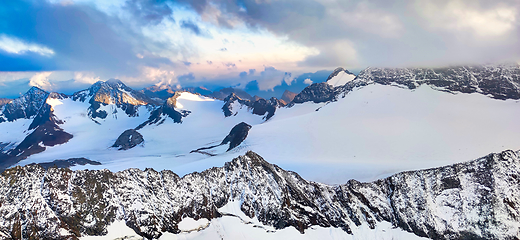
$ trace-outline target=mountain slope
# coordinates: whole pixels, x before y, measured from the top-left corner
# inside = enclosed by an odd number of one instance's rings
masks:
[[[428,85],[442,91],[466,93],[478,93],[491,96],[497,99],[520,99],[520,65],[516,64],[508,65],[457,66],[453,67],[437,68],[374,68],[370,67],[360,72],[358,76],[353,80],[345,81],[343,85],[335,85],[313,84],[305,89],[295,97],[294,103],[300,103],[311,101],[317,103],[337,100],[339,96],[343,96],[354,89],[372,84],[391,85],[414,89],[422,85]],[[334,73],[343,73],[339,67],[331,76],[329,80],[339,77]]]
[[[165,232],[180,233],[179,225],[187,218],[209,220],[225,216],[223,209],[230,203],[239,202],[240,212],[236,217],[243,216],[275,230],[293,227],[302,233],[312,226],[341,228],[346,234],[356,233],[361,225],[375,230],[379,225],[390,224],[420,236],[438,239],[513,239],[520,234],[518,221],[520,210],[516,204],[520,199],[520,188],[518,184],[520,164],[517,152],[505,151],[472,161],[439,168],[400,173],[371,183],[363,183],[352,180],[345,184],[331,186],[304,180],[298,174],[284,170],[263,160],[260,156],[252,152],[239,157],[219,168],[212,168],[200,173],[193,173],[180,178],[170,171],[157,172],[151,169],[144,170],[131,169],[114,173],[107,170],[93,171],[74,171],[52,168],[47,170],[35,165],[13,168],[4,172],[0,178],[0,212],[4,217],[0,223],[0,235],[9,238],[60,239],[64,238],[75,239],[80,236],[106,234],[106,227],[117,220],[122,220],[139,235],[149,238],[158,238]]]

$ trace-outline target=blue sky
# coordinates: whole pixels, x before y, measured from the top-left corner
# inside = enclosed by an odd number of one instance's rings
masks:
[[[470,0],[408,0],[398,1],[376,0],[196,0],[192,1],[148,0],[15,0],[0,2],[0,97],[14,97],[27,90],[29,86],[37,86],[50,91],[72,92],[88,86],[96,81],[117,78],[136,88],[158,84],[170,84],[176,86],[238,86],[244,88],[253,81],[259,90],[266,91],[292,84],[303,84],[301,75],[322,70],[332,70],[339,66],[355,71],[370,66],[434,66],[511,61],[518,62],[520,58],[520,2],[516,0],[486,1]],[[322,74],[312,75],[318,82]]]

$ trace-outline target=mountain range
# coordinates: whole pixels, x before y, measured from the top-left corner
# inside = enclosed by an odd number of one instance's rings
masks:
[[[341,67],[334,70],[325,82],[312,84],[296,94],[286,91],[281,98],[262,99],[230,87],[214,92],[202,88],[176,89],[166,86],[135,90],[116,79],[101,81],[71,95],[48,92],[33,86],[27,93],[0,106],[0,169],[5,170],[0,178],[0,211],[4,217],[0,222],[0,234],[3,238],[76,239],[86,236],[112,234],[109,227],[122,222],[131,235],[152,238],[179,236],[192,237],[199,233],[221,238],[232,237],[226,228],[254,226],[266,239],[272,234],[287,234],[293,238],[332,229],[323,236],[359,239],[371,234],[376,238],[487,239],[514,239],[520,236],[518,222],[518,154],[516,142],[520,140],[519,132],[520,65],[512,64],[427,68],[368,68],[355,75]],[[501,152],[480,158],[490,152]]]

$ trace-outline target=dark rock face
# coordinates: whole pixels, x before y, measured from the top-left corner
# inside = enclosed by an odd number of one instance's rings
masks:
[[[84,158],[68,158],[70,159],[62,160],[55,160],[51,162],[38,163],[40,166],[47,170],[52,167],[61,168],[69,168],[73,166],[90,164],[91,165],[101,165],[101,163],[96,161],[94,161]]]
[[[219,168],[212,168],[202,172],[189,174],[181,178],[170,171],[162,171],[130,169],[114,173],[107,170],[93,171],[75,171],[53,168],[47,170],[36,165],[7,169],[0,177],[0,234],[6,238],[61,239],[77,239],[81,236],[106,234],[106,227],[116,220],[123,220],[140,235],[147,238],[158,238],[164,232],[180,233],[177,224],[184,217],[214,219],[222,216],[218,209],[233,200],[241,203],[240,210],[250,217],[255,217],[264,224],[279,229],[293,227],[302,232],[311,226],[338,227],[348,233],[362,224],[374,230],[381,221],[389,222],[395,226],[420,236],[437,239],[515,239],[520,233],[518,228],[520,192],[520,162],[517,152],[505,151],[468,162],[425,170],[404,172],[370,183],[363,183],[353,180],[341,185],[331,186],[304,180],[296,173],[284,170],[267,162],[252,151],[239,157]],[[140,208],[131,207],[137,202],[141,204]]]
[[[193,150],[189,153],[199,153],[211,156],[215,156],[217,155],[206,151],[207,150],[215,148],[229,143],[229,147],[228,147],[227,151],[229,151],[240,145],[247,137],[248,133],[252,126],[244,122],[241,122],[233,127],[230,132],[223,140],[220,144],[207,147],[204,147]]]
[[[244,122],[241,122],[233,127],[229,134],[227,135],[221,143],[221,145],[230,143],[229,144],[229,148],[226,150],[229,151],[233,149],[239,145],[247,138],[248,132],[251,128],[252,126]]]
[[[0,114],[0,122],[5,121],[13,121],[17,119],[26,118],[30,118],[38,114],[39,111],[45,102],[49,94],[49,93],[37,87],[31,87],[24,95],[18,98],[11,101],[3,106],[3,110]]]
[[[118,138],[112,147],[120,148],[117,150],[127,150],[132,148],[144,142],[144,139],[142,135],[134,129],[129,129],[125,131],[118,137]]]
[[[93,84],[90,88],[73,94],[72,99],[75,101],[81,101],[83,102],[90,98],[89,103],[91,104],[88,110],[88,114],[92,119],[99,118],[103,119],[107,117],[109,113],[104,110],[98,110],[102,105],[115,104],[120,109],[130,116],[137,116],[139,106],[146,105],[158,105],[160,103],[150,98],[143,93],[134,90],[124,84],[119,80],[111,79],[104,82],[100,81]]]
[[[322,83],[314,83],[307,87],[303,90],[299,94],[295,96],[292,102],[295,103],[302,103],[310,101],[317,103],[326,102],[334,100],[337,94],[337,92],[334,87],[324,82]]]

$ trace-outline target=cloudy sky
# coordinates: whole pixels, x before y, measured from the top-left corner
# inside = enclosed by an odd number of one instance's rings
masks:
[[[96,81],[117,78],[136,88],[164,83],[182,86],[235,86],[246,87],[249,82],[256,81],[258,90],[269,90],[281,85],[289,85],[299,79],[306,84],[313,82],[312,76],[300,77],[303,73],[313,73],[320,70],[334,70],[338,65],[357,72],[368,66],[441,66],[445,65],[520,61],[520,0],[483,1],[475,0],[411,0],[407,1],[371,0],[185,0],[0,0],[0,97],[14,97],[27,90],[28,86],[38,86],[50,91],[70,92],[88,86]]]

